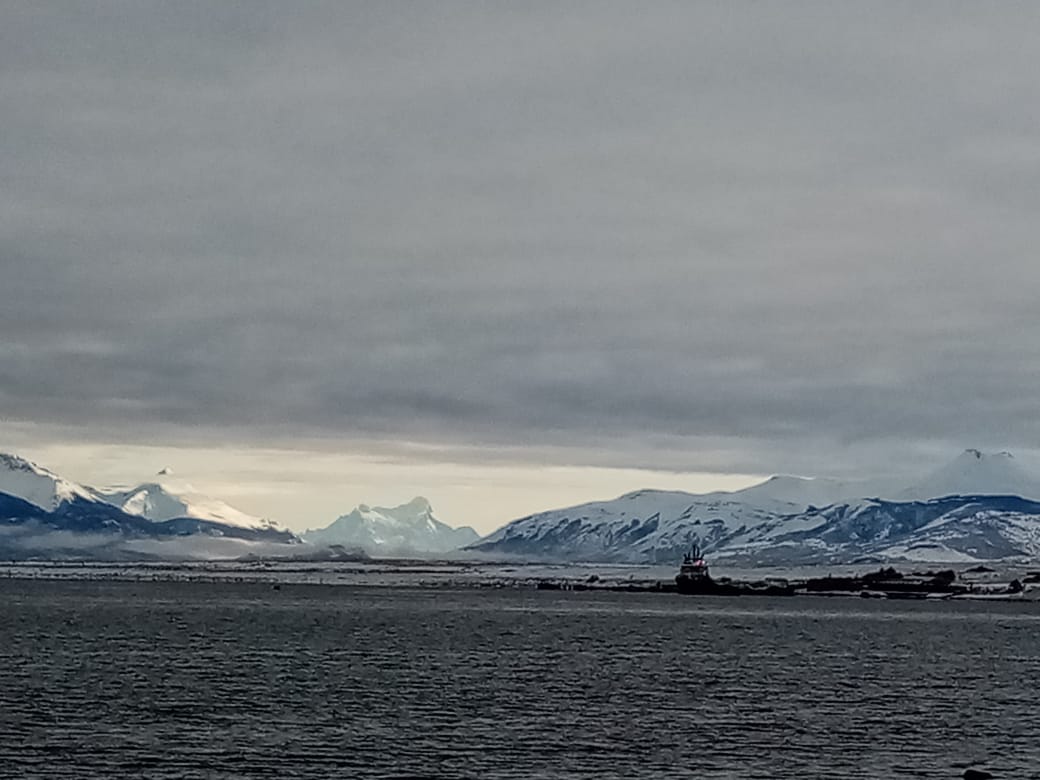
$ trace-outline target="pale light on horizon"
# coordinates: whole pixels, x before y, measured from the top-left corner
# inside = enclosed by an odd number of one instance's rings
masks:
[[[101,443],[53,443],[19,448],[17,453],[64,477],[97,488],[154,481],[160,469],[169,469],[177,478],[210,497],[220,499],[247,513],[273,519],[294,532],[324,526],[360,504],[395,507],[421,495],[430,500],[437,518],[453,526],[468,525],[485,535],[510,521],[529,514],[590,501],[607,500],[638,489],[674,490],[695,493],[737,490],[765,479],[759,475],[665,471],[649,469],[527,464],[506,462],[468,463],[425,461],[403,457],[375,457],[353,453],[270,448],[168,447]]]

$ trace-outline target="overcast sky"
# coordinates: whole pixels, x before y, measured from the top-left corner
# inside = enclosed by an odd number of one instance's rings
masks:
[[[403,502],[421,489],[449,521],[489,526],[559,500],[612,496],[642,483],[731,486],[757,473],[878,474],[947,459],[968,445],[1035,453],[1040,443],[1040,261],[1040,5],[1026,3],[884,2],[536,3],[32,2],[0,8],[0,447],[40,457],[78,479],[137,479],[174,460],[196,481],[233,493],[253,512],[268,506],[291,526],[313,525],[358,502]],[[289,469],[293,487],[270,495]]]

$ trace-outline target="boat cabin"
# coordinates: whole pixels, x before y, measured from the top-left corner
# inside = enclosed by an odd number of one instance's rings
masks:
[[[680,569],[679,576],[691,580],[710,579],[709,574],[708,566],[702,555],[699,545],[694,544],[689,551],[684,556]]]

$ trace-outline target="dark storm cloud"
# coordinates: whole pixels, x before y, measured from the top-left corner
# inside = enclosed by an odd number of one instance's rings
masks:
[[[137,433],[188,426],[199,434],[259,441],[298,436],[390,437],[464,445],[571,445],[598,463],[772,470],[826,468],[849,451],[953,442],[1032,448],[1040,439],[1037,226],[1040,209],[1039,12],[1026,5],[765,3],[723,4],[250,4],[8,4],[0,14],[0,98],[5,122],[0,167],[0,417]]]

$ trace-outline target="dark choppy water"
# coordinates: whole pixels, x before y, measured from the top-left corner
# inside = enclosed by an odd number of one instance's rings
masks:
[[[527,592],[462,592],[190,584],[57,583],[0,581],[0,777],[295,778],[685,778],[956,778],[972,761],[981,761],[1000,778],[1040,778],[1040,718],[1036,714],[1040,660],[1040,604],[903,603],[850,600],[700,599],[670,595]]]

